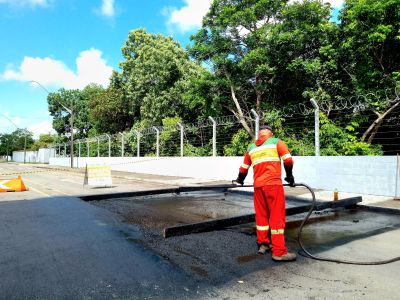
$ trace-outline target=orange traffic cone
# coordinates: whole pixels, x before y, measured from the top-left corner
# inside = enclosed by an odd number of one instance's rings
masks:
[[[20,175],[18,178],[8,179],[0,179],[0,192],[18,192],[25,191],[29,190],[25,185]]]

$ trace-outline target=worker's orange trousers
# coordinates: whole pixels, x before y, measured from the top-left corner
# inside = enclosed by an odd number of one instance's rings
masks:
[[[284,190],[282,185],[268,185],[266,186],[254,188],[254,203],[256,219],[256,224],[257,242],[259,245],[264,244],[271,244],[272,248],[272,255],[277,256],[281,256],[287,253],[288,250],[285,244],[284,232],[286,220],[286,214]],[[271,236],[271,241],[269,237],[269,231]]]

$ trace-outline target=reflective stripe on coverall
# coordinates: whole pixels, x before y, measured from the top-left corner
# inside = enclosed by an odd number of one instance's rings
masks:
[[[281,177],[281,158],[285,165],[293,165],[293,161],[291,156],[285,143],[277,138],[273,138],[271,134],[262,134],[255,143],[251,144],[245,154],[243,163],[240,168],[240,172],[247,174],[250,165],[253,165],[254,181],[254,205],[256,217],[257,244],[272,244],[272,255],[277,256],[281,256],[287,253],[287,248],[285,244],[284,233],[286,218],[285,197]],[[269,230],[271,234],[271,242],[268,236]]]

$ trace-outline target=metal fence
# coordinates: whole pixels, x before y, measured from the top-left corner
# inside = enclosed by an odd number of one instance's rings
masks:
[[[81,157],[119,157],[168,156],[221,156],[225,155],[224,146],[229,145],[233,135],[239,131],[242,127],[233,115],[224,117],[214,118],[211,117],[202,123],[192,124],[186,124],[178,123],[174,126],[154,126],[111,135],[107,134],[78,140],[74,140],[74,156]],[[56,157],[69,157],[71,142],[57,143],[48,146],[54,149]],[[254,128],[259,125],[252,124]],[[249,140],[252,138],[248,135]]]
[[[154,126],[111,135],[107,134],[74,141],[74,156],[81,157],[114,157],[173,156],[221,156],[242,155],[252,137],[242,129],[242,135],[238,133],[242,126],[235,116],[211,117],[201,123],[191,124],[178,123],[171,126]],[[273,124],[275,134],[287,142],[291,151],[296,155],[308,156],[313,155],[319,156],[321,152],[329,154],[330,143],[325,143],[322,149],[320,144],[321,134],[320,112],[324,112],[332,120],[339,120],[341,128],[347,127],[350,133],[352,124],[346,124],[346,117],[358,112],[366,111],[370,108],[358,99],[352,99],[338,103],[333,107],[318,103],[312,99],[309,104],[300,104],[294,108],[290,107],[278,113],[272,111],[263,113],[259,115],[252,109],[246,120],[251,127],[256,137],[260,123]],[[380,130],[373,140],[373,144],[379,144],[382,150],[379,154],[394,155],[400,152],[400,104],[398,109],[393,111],[390,118],[386,118],[380,125]],[[54,148],[57,157],[70,157],[70,142],[50,145]],[[358,132],[366,131],[369,125],[359,125]],[[397,96],[391,99],[392,103],[400,103],[400,98]],[[238,148],[238,143],[242,145],[237,153],[231,152],[234,147]],[[333,145],[335,137],[331,138]],[[361,136],[356,138],[359,142]]]

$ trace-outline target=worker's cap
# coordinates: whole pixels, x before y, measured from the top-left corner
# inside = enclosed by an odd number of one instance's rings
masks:
[[[260,131],[263,130],[270,130],[272,133],[272,127],[268,125],[261,125],[259,129]]]

